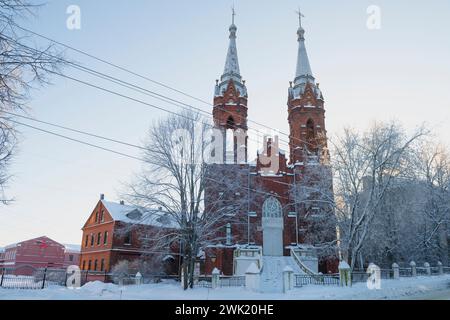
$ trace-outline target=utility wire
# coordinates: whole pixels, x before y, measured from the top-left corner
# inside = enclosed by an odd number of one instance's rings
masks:
[[[132,147],[146,151],[150,151],[155,153],[159,153],[158,151],[140,146],[130,143],[115,139],[110,138],[96,134],[91,133],[77,129],[75,129],[49,122],[10,112],[4,111],[3,113],[29,120],[47,125],[78,133],[81,134],[93,137],[112,142]],[[286,186],[291,186],[291,184],[280,181],[273,180],[274,183]],[[9,118],[6,120],[25,126],[31,127],[31,126],[12,120]],[[39,130],[38,128],[32,127],[34,129]],[[138,160],[146,161],[142,159]],[[0,118],[5,118],[3,117],[0,116]]]
[[[209,106],[215,106],[212,104],[204,100],[198,98],[185,92],[145,76],[126,68],[113,63],[89,53],[51,38],[16,24],[15,26],[24,31],[33,34],[46,40],[76,52],[120,70],[128,73],[150,82],[183,95],[185,96],[203,103]],[[270,130],[276,130],[271,127],[253,120],[248,119],[248,121],[255,124]],[[295,137],[291,137],[290,134],[285,133],[277,129],[276,131],[283,135],[299,141],[304,143],[304,141]],[[228,110],[223,110],[226,112]]]
[[[143,159],[117,151],[107,148],[90,143],[80,140],[64,135],[40,128],[11,119],[8,119],[8,121],[12,122],[19,125],[23,126],[55,136],[72,141],[78,143],[82,144],[95,148],[105,151],[109,152],[126,157],[137,160],[141,161],[145,161]]]
[[[132,159],[137,160],[144,163],[149,163],[145,159],[131,155],[111,149],[77,139],[61,134],[34,126],[17,121],[15,120],[9,119],[7,120],[17,124],[26,127],[51,135],[64,139],[74,142],[82,144],[87,146],[118,155]],[[273,196],[273,194],[259,190],[253,189],[249,189],[251,191],[268,196]],[[207,180],[217,183],[221,183],[223,182],[212,178],[204,177]],[[245,186],[239,186],[239,188],[247,190],[248,188]],[[277,196],[284,199],[289,200],[289,198],[282,196]],[[149,149],[145,149],[152,152],[155,150]]]
[[[85,135],[104,140],[136,148],[144,150],[148,150],[148,149],[138,145],[126,142],[119,140],[106,137],[80,130],[71,128],[64,126],[40,120],[26,116],[6,111],[2,111],[2,113],[8,114],[12,116],[18,117],[36,122],[47,125],[74,132]],[[9,118],[6,120],[10,121],[15,122],[15,121]]]
[[[193,109],[204,114],[207,117],[213,119],[211,113],[204,110],[185,103],[139,86],[109,75],[68,60],[62,58],[51,54],[47,52],[40,51],[19,42],[13,39],[6,36],[1,36],[6,39],[15,43],[27,49],[38,53],[47,55],[64,63],[71,65],[75,69],[114,83],[154,98],[176,106],[187,110],[189,109]],[[259,130],[251,127],[247,128],[256,132],[258,138],[262,136]],[[279,142],[284,142],[286,147],[289,147],[289,142],[281,139],[279,139]],[[232,113],[227,110],[220,107],[216,107],[230,114]],[[249,140],[259,143],[260,141],[253,139],[249,137]],[[234,127],[236,129],[238,128],[235,124]]]

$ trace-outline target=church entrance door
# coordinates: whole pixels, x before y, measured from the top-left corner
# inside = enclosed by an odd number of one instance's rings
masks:
[[[263,216],[262,220],[263,234],[263,254],[267,256],[283,256],[283,215],[281,203],[274,197],[270,197],[264,202],[263,207]]]

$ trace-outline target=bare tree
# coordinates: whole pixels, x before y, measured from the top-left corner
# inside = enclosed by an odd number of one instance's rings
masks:
[[[49,84],[49,73],[56,71],[64,64],[60,54],[51,46],[40,48],[26,45],[22,42],[29,38],[24,36],[18,21],[34,16],[35,11],[39,6],[27,0],[0,0],[0,202],[5,203],[10,202],[5,196],[3,191],[8,181],[9,175],[7,170],[12,158],[17,141],[17,131],[11,122],[12,116],[6,112],[21,112],[26,110],[26,104],[30,97],[30,89]]]
[[[414,156],[412,164],[415,169],[413,179],[420,184],[421,198],[423,202],[418,212],[423,218],[420,230],[419,242],[417,248],[422,253],[422,257],[428,261],[438,259],[448,265],[448,227],[450,219],[450,156],[447,150],[441,145],[426,140],[418,144]]]
[[[7,204],[11,201],[7,198],[5,194],[5,188],[9,179],[8,171],[8,167],[12,159],[13,154],[14,146],[16,139],[14,135],[14,132],[3,119],[0,118],[0,203]]]
[[[313,245],[317,249],[319,258],[328,258],[331,256],[336,256],[337,248],[336,226],[337,226],[336,216],[334,212],[333,175],[331,166],[327,164],[321,164],[318,162],[307,162],[301,176],[300,181],[297,181],[295,185],[291,187],[291,191],[294,195],[294,206],[300,213],[299,221],[301,228],[304,232],[302,234],[302,242]]]
[[[374,124],[371,129],[363,134],[358,133],[350,129],[346,129],[343,136],[337,139],[333,144],[333,167],[335,171],[335,208],[338,220],[340,248],[344,260],[350,261],[352,269],[356,265],[358,258],[361,268],[364,260],[361,254],[373,226],[374,218],[381,215],[383,211],[382,206],[394,183],[396,178],[400,177],[404,171],[408,156],[413,143],[424,135],[425,131],[421,129],[408,137],[398,123],[393,122],[388,124]]]
[[[228,192],[235,192],[243,187],[240,181],[232,171],[237,170],[239,166],[216,166],[207,164],[205,158],[211,139],[207,138],[208,125],[198,124],[202,122],[198,114],[191,112],[186,112],[162,120],[150,129],[145,145],[146,149],[144,156],[146,162],[141,172],[129,186],[129,191],[126,196],[130,202],[145,209],[148,219],[166,220],[166,228],[162,228],[156,233],[145,235],[147,246],[158,252],[170,252],[177,248],[180,249],[182,264],[181,273],[183,277],[185,290],[194,285],[194,275],[195,263],[202,247],[225,240],[224,230],[227,223],[240,219],[238,213],[246,203],[241,197],[237,197],[235,201],[230,200]],[[214,199],[210,199],[209,203],[205,204],[205,194],[208,187],[210,191],[215,194]]]

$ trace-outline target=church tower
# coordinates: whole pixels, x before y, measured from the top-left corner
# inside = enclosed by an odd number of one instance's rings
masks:
[[[229,29],[230,34],[228,51],[226,59],[224,71],[220,79],[216,81],[214,96],[214,103],[213,116],[215,128],[219,129],[222,133],[223,139],[223,151],[225,163],[238,164],[247,162],[247,102],[248,98],[246,85],[240,74],[236,42],[236,38],[237,28],[234,22],[235,13],[233,8],[232,19],[232,23]]]
[[[299,11],[299,19],[298,40],[299,44],[296,73],[294,81],[290,82],[290,86],[288,92],[288,118],[290,129],[290,163],[294,165],[307,162],[314,159],[321,162],[326,161],[328,156],[325,123],[325,113],[323,96],[318,84],[315,80],[311,68],[305,44],[305,31],[302,26],[302,19],[303,15]]]

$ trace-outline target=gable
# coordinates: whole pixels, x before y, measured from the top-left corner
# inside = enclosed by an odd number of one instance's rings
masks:
[[[38,246],[43,248],[52,247],[57,247],[64,248],[64,246],[56,241],[51,239],[46,236],[41,236],[43,237],[40,237],[24,241],[21,242],[16,245],[19,247],[34,247]]]
[[[87,227],[105,223],[112,222],[114,221],[114,219],[112,215],[111,215],[106,207],[100,199],[95,207],[86,221],[82,228],[83,229]]]

